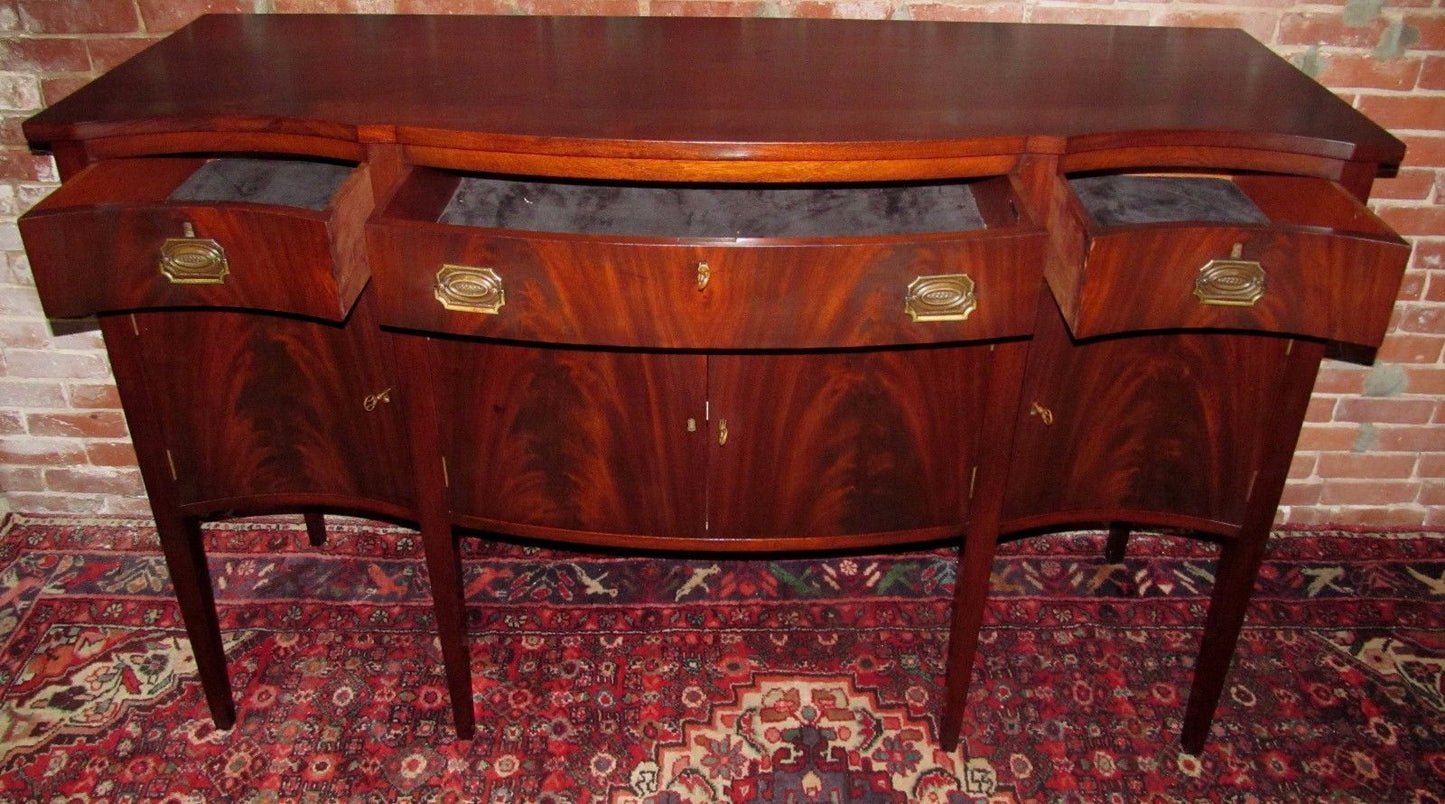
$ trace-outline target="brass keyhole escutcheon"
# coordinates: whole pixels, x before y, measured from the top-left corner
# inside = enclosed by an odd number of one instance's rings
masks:
[[[710,281],[711,273],[709,264],[705,261],[699,261],[697,265],[696,280],[698,292],[706,289]]]
[[[366,396],[363,401],[363,407],[365,411],[370,412],[374,410],[380,403],[391,403],[390,394],[391,386],[379,392]]]
[[[718,440],[719,446],[725,446],[729,437],[729,433],[727,421],[724,419],[719,419],[718,436]]]
[[[1044,425],[1048,426],[1054,424],[1054,414],[1052,410],[1042,405],[1035,400],[1031,405],[1029,414],[1033,416],[1038,416]]]
[[[695,418],[688,418],[686,424],[686,428],[687,432],[697,432],[697,424]]]

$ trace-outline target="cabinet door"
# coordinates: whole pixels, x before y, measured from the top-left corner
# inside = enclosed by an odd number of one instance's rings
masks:
[[[706,365],[704,356],[552,348],[434,339],[430,345],[443,449],[446,456],[452,509],[464,525],[579,540],[618,542],[618,535],[697,537],[702,531],[706,451],[703,447]]]
[[[401,399],[388,335],[377,328],[369,294],[364,294],[346,323],[336,324],[278,315],[219,310],[173,311],[135,314],[135,327],[140,338],[148,402],[156,408],[170,456],[180,502],[231,501],[269,497],[283,505],[332,503],[341,506],[379,501],[410,510],[413,496]]]
[[[884,543],[918,538],[934,528],[939,536],[960,531],[963,525],[984,394],[988,347],[964,347],[774,355],[761,354],[714,356],[709,362],[711,482],[709,536],[720,539],[832,537],[852,536],[846,544]]]
[[[1044,302],[1031,346],[1005,508],[1006,530],[1070,521],[1140,521],[1127,515],[1140,514],[1160,525],[1240,525],[1264,444],[1276,442],[1269,436],[1279,428],[1298,428],[1300,423],[1277,420],[1289,339],[1268,335],[1185,332],[1123,336],[1080,342],[1071,341],[1057,308]]]

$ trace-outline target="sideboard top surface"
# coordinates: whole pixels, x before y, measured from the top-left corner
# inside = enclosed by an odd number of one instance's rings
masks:
[[[206,15],[27,122],[25,132],[34,145],[116,136],[206,131],[294,134],[460,148],[712,160],[811,158],[829,148],[895,145],[904,153],[940,153],[967,143],[971,153],[1017,153],[1026,150],[1079,151],[1143,143],[1250,148],[1394,164],[1403,156],[1403,144],[1247,35],[1235,30],[1060,25],[714,18],[495,17],[380,15]]]

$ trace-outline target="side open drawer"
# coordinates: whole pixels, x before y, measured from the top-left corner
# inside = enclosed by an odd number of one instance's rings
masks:
[[[386,324],[409,329],[510,340],[606,346],[701,349],[822,348],[982,340],[1028,333],[1045,254],[1045,235],[1025,216],[1007,177],[943,186],[669,188],[655,185],[608,185],[478,178],[418,167],[369,226],[371,262]]]
[[[364,224],[374,205],[366,168],[286,159],[147,158],[106,160],[86,168],[21,218],[19,225],[47,316],[61,318],[132,309],[213,307],[262,309],[336,321],[345,317],[369,278],[364,245]]]
[[[1070,179],[1061,190],[1057,260],[1049,266],[1048,281],[1076,338],[1139,330],[1204,329],[1271,331],[1377,347],[1383,337],[1410,250],[1406,243],[1337,183],[1317,178],[1261,175],[1213,176],[1111,175]]]

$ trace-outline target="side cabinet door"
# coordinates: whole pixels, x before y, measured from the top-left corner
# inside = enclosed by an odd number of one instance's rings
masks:
[[[1042,303],[1035,338],[1031,345],[1004,514],[1007,529],[1028,528],[1051,519],[1073,521],[1105,520],[1125,512],[1189,517],[1236,526],[1241,523],[1263,446],[1276,429],[1298,428],[1300,423],[1277,420],[1289,339],[1267,335],[1185,332],[1072,341],[1052,303]]]
[[[434,339],[431,344],[432,372],[439,390],[438,411],[453,512],[467,525],[543,535],[549,530],[693,538],[702,532],[706,452],[703,448],[706,359],[701,355],[543,348],[487,342]]]
[[[215,310],[177,311],[135,314],[150,405],[156,406],[182,504],[273,495],[333,496],[335,505],[376,500],[411,510],[413,497],[401,397],[388,335],[377,328],[368,293],[363,295],[346,323],[336,324],[277,315]]]
[[[709,363],[711,482],[711,538],[790,538],[877,535],[876,542],[932,529],[955,533],[963,527],[981,412],[989,348],[975,346],[878,351],[713,356]]]

